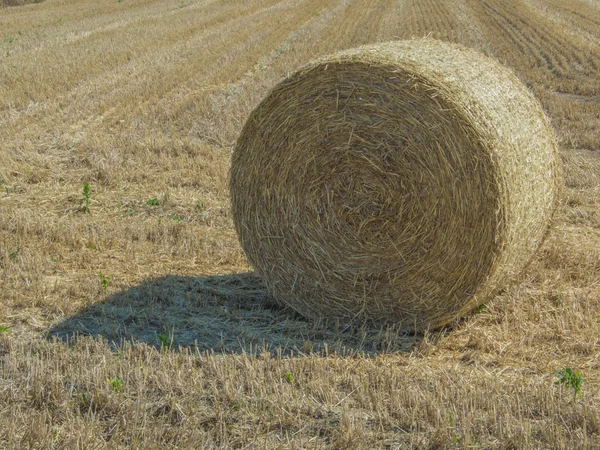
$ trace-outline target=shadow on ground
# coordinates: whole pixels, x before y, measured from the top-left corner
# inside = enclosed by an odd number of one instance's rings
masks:
[[[141,342],[157,347],[196,347],[201,351],[227,353],[279,351],[283,354],[306,353],[365,353],[369,354],[412,351],[419,344],[423,337],[398,332],[392,328],[374,329],[363,327],[342,327],[332,323],[308,321],[290,309],[279,305],[270,297],[260,279],[250,272],[223,276],[195,277],[169,276],[148,280],[142,284],[109,296],[102,302],[89,307],[57,324],[49,330],[49,335],[64,340],[79,335],[99,337],[117,346],[126,341]]]

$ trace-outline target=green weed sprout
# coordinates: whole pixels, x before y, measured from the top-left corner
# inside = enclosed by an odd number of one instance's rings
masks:
[[[294,382],[294,377],[291,371],[286,371],[284,374],[284,376],[287,382],[291,384]]]
[[[107,291],[109,283],[109,278],[99,271],[98,274],[102,290],[105,292]]]
[[[157,336],[160,343],[161,350],[169,350],[171,349],[177,344],[172,335],[166,332],[162,332],[164,333],[158,333]]]
[[[83,197],[81,201],[81,206],[80,210],[85,213],[89,214],[91,213],[91,209],[90,208],[92,202],[91,195],[91,190],[89,184],[90,183],[85,183],[83,187],[82,194],[83,192]]]
[[[122,389],[124,385],[124,380],[117,377],[115,377],[107,379],[107,383],[111,386],[112,390],[116,392],[120,392]]]
[[[582,385],[585,379],[581,375],[579,371],[574,371],[570,368],[564,368],[560,371],[555,372],[555,374],[558,378],[554,384],[557,385],[563,385],[574,390],[574,397],[582,395]]]

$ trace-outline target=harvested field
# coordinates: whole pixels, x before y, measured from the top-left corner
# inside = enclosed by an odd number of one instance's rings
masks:
[[[600,448],[600,36],[600,6],[596,0],[374,0],[182,0],[50,0],[0,10],[0,448]],[[238,242],[231,215],[227,179],[233,146],[250,112],[277,82],[314,58],[360,45],[423,36],[459,43],[484,53],[510,68],[541,102],[557,133],[564,169],[565,195],[548,238],[518,284],[502,292],[470,316],[434,333],[404,334],[392,329],[348,328],[332,323],[306,320],[272,301],[248,264]],[[555,374],[579,371],[584,380],[581,386]]]

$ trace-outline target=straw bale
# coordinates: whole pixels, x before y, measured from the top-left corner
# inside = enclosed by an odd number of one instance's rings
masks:
[[[399,323],[407,329],[438,328],[485,302],[517,277],[533,256],[545,236],[561,190],[561,175],[554,133],[539,103],[512,73],[498,63],[468,48],[427,39],[366,46],[341,52],[310,63],[277,85],[250,115],[234,150],[230,178],[232,208],[235,225],[248,259],[276,299],[308,317],[340,318],[345,322]]]

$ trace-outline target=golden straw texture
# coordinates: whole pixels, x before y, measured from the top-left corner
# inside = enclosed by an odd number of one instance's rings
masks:
[[[276,86],[248,118],[233,154],[230,184],[234,222],[246,255],[275,298],[306,316],[336,318],[352,322],[399,323],[403,328],[419,330],[441,326],[487,300],[520,273],[544,238],[561,189],[561,178],[554,134],[538,102],[510,71],[483,55],[459,46],[426,39],[366,46],[334,54],[307,65]]]

